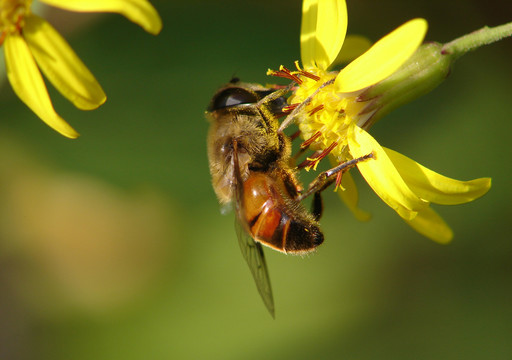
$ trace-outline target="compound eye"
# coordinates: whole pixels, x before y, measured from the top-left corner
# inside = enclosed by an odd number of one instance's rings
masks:
[[[229,107],[235,106],[243,104],[249,104],[256,103],[258,100],[257,96],[253,93],[241,88],[236,87],[232,87],[224,90],[215,96],[208,110],[212,111],[224,108]]]

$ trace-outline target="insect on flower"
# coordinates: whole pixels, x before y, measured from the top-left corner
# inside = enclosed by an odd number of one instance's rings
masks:
[[[471,34],[444,45],[437,43],[422,44],[428,27],[426,20],[419,18],[408,21],[372,45],[368,44],[358,55],[344,55],[345,50],[356,38],[347,36],[347,8],[344,0],[304,0],[300,42],[302,65],[297,61],[293,71],[281,66],[277,71],[269,70],[267,74],[292,80],[292,84],[285,88],[245,84],[235,80],[220,89],[213,97],[208,114],[211,124],[208,140],[208,150],[213,186],[222,205],[234,201],[238,223],[238,235],[242,252],[250,267],[259,290],[270,312],[275,313],[268,274],[261,244],[286,253],[308,253],[324,241],[318,222],[322,212],[321,192],[333,183],[350,210],[361,220],[369,216],[358,208],[357,188],[348,171],[356,166],[364,179],[378,196],[417,232],[439,243],[449,243],[453,237],[453,231],[432,208],[431,204],[453,205],[467,203],[484,195],[491,186],[491,178],[482,178],[466,181],[452,179],[430,170],[404,155],[383,146],[369,133],[371,126],[379,119],[394,109],[433,89],[446,77],[454,60],[475,47],[475,39],[480,46],[510,35],[510,24],[494,29],[483,28],[476,36],[488,31],[486,39],[478,39]],[[308,148],[316,152],[297,168],[316,169],[318,163],[327,156],[338,166],[321,173],[304,191],[296,176],[295,157],[291,156],[291,140],[283,131],[290,123],[296,123],[303,141],[299,155]],[[306,211],[301,202],[312,194],[312,212]],[[338,71],[333,69],[352,57],[356,59]],[[289,113],[281,124],[276,118],[284,113]]]
[[[289,99],[291,105],[306,104],[305,110],[288,119],[297,123],[301,136],[311,149],[319,151],[321,155],[308,165],[307,169],[315,168],[319,160],[327,154],[334,163],[342,164],[349,160],[371,153],[375,154],[375,161],[360,162],[356,165],[364,179],[377,195],[409,225],[419,233],[437,242],[447,244],[453,237],[453,232],[430,204],[452,205],[470,202],[483,195],[489,190],[492,181],[488,178],[481,178],[468,181],[455,180],[434,172],[402,154],[382,146],[369,132],[373,124],[392,110],[431,90],[445,79],[455,56],[446,55],[451,51],[443,51],[440,44],[429,43],[422,45],[428,26],[426,20],[420,18],[412,19],[397,28],[372,45],[360,50],[360,54],[346,53],[346,49],[355,46],[354,37],[345,36],[347,28],[347,8],[344,0],[321,1],[317,0],[304,0],[301,33],[301,52],[302,66],[295,62],[296,70],[291,71],[282,66],[277,71],[269,70],[268,74],[293,80],[298,84]],[[361,220],[368,219],[368,214],[358,208],[357,187],[348,172],[343,178],[339,195],[354,214]],[[339,59],[354,60],[338,71],[334,69],[339,64]]]
[[[291,155],[291,140],[280,128],[277,116],[282,115],[287,105],[284,97],[293,84],[283,89],[272,89],[253,84],[241,83],[237,78],[221,88],[214,96],[206,113],[211,123],[208,138],[208,154],[213,187],[221,204],[235,202],[237,234],[242,253],[250,268],[259,291],[270,313],[274,316],[274,306],[271,286],[263,252],[262,245],[290,254],[304,254],[312,251],[323,242],[324,238],[319,226],[318,221],[322,213],[322,202],[320,194],[324,189],[338,179],[342,173],[359,162],[374,157],[371,154],[349,161],[319,175],[304,192],[297,178]],[[300,201],[313,194],[313,202],[311,214],[304,208]],[[300,111],[301,107],[297,107],[292,111],[291,116]]]

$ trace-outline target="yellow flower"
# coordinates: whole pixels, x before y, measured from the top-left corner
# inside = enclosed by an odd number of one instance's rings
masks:
[[[312,149],[323,153],[310,159],[309,166],[315,168],[318,161],[328,154],[333,162],[337,164],[373,153],[375,158],[357,163],[359,170],[366,181],[383,201],[394,210],[412,227],[421,234],[441,243],[448,243],[453,237],[452,231],[430,206],[430,203],[446,204],[460,204],[474,200],[487,192],[491,183],[489,177],[468,181],[459,181],[445,177],[392,150],[383,147],[366,131],[373,123],[372,118],[380,108],[362,96],[365,90],[387,78],[398,70],[415,52],[423,41],[427,28],[427,22],[423,19],[414,19],[404,24],[374,44],[371,48],[340,71],[328,71],[335,61],[340,58],[347,27],[347,14],[345,1],[327,0],[304,0],[301,36],[301,53],[303,70],[296,63],[297,71],[290,71],[285,68],[270,74],[294,78],[299,85],[290,98],[290,103],[297,105],[307,101],[306,109],[300,112],[297,120],[301,135]],[[345,172],[341,185],[341,197],[358,218],[364,219],[368,216],[357,207],[358,197],[354,182],[349,174]]]
[[[47,124],[61,134],[74,139],[80,135],[55,112],[40,71],[41,70],[58,91],[81,110],[90,110],[96,108],[105,102],[106,96],[102,88],[89,70],[82,62],[68,44],[48,22],[31,12],[31,0],[0,0],[0,45],[4,46],[7,74],[10,83],[14,91],[23,102]],[[160,31],[162,24],[157,12],[147,0],[39,0],[49,5],[72,11],[87,12],[118,12],[139,25],[152,34],[156,34]]]

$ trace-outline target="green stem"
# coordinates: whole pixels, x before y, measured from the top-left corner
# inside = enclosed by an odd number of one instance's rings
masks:
[[[506,37],[512,36],[512,22],[491,28],[485,27],[456,39],[443,45],[442,52],[444,54],[450,54],[456,59],[468,52],[478,48],[478,47],[498,41]]]

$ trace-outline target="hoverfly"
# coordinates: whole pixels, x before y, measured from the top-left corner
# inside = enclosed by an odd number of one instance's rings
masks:
[[[292,86],[276,90],[255,84],[243,83],[236,78],[215,93],[208,108],[207,116],[210,121],[210,127],[208,137],[208,149],[209,165],[213,187],[221,205],[233,202],[235,206],[237,235],[242,253],[250,268],[261,296],[270,313],[274,316],[274,305],[270,281],[262,247],[262,244],[284,253],[301,254],[311,252],[325,240],[318,223],[322,210],[320,192],[334,181],[335,175],[354,165],[359,159],[353,160],[321,174],[304,193],[298,180],[291,156],[291,139],[281,131],[278,116],[283,114],[283,108],[287,105],[285,96]],[[301,203],[302,199],[314,193],[312,213],[308,212]]]

